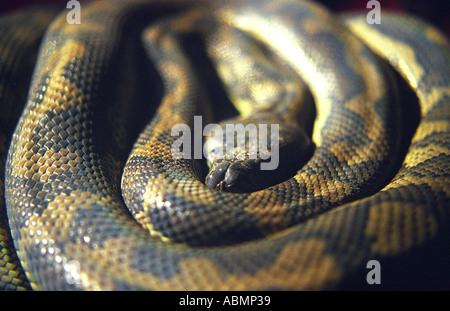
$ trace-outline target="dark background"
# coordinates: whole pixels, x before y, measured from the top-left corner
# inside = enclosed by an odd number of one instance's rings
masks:
[[[446,0],[431,0],[427,1],[423,0],[379,0],[381,7],[381,13],[385,10],[391,10],[408,12],[421,17],[427,20],[438,27],[450,38],[450,1]],[[366,7],[368,0],[350,0],[346,1],[332,0],[315,0],[322,3],[332,10],[337,12],[356,11],[370,11]],[[66,7],[67,0],[46,0],[42,1],[32,0],[0,0],[0,14],[18,9],[39,3],[51,3],[61,5],[62,10]],[[90,2],[95,0],[80,0],[81,4],[84,2]]]

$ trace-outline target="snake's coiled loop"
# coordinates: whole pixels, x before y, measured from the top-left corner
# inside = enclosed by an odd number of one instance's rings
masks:
[[[434,242],[448,239],[449,207],[449,144],[450,138],[449,79],[450,47],[443,35],[425,23],[406,16],[383,14],[382,25],[369,26],[364,17],[338,17],[310,1],[233,1],[224,5],[208,0],[200,6],[190,1],[114,1],[82,4],[82,24],[69,25],[63,13],[49,25],[40,48],[25,107],[12,137],[5,168],[5,198],[12,238],[32,289],[202,289],[225,290],[270,289],[330,289],[347,283],[372,259],[402,262]],[[207,124],[207,100],[217,107],[224,103],[223,88],[228,88],[231,100],[243,102],[245,117],[256,115],[249,102],[255,102],[257,107],[287,122],[303,118],[303,105],[312,94],[317,115],[311,137],[316,147],[306,164],[299,165],[289,177],[269,187],[249,193],[226,192],[206,187],[200,161],[174,158],[170,149],[177,137],[170,134],[176,123],[194,127],[194,116],[203,115]],[[405,126],[398,122],[416,102],[420,108],[420,119],[409,146],[405,149]],[[17,264],[7,272],[9,282],[0,281],[6,287],[27,287]],[[217,73],[212,74],[200,54],[202,48],[217,65]],[[288,159],[304,158],[296,151]],[[214,83],[220,76],[226,86]]]

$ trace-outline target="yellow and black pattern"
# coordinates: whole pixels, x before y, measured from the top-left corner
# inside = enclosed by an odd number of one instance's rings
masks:
[[[178,290],[333,289],[349,283],[372,259],[403,260],[428,244],[448,239],[450,186],[449,149],[450,136],[449,82],[450,48],[442,33],[412,17],[384,14],[381,25],[367,25],[364,16],[338,16],[309,1],[233,1],[229,3],[181,1],[116,1],[98,1],[82,5],[82,24],[69,25],[63,12],[49,24],[40,48],[27,98],[12,98],[8,89],[0,90],[1,109],[8,111],[26,102],[12,137],[14,123],[2,129],[0,138],[2,157],[11,140],[5,167],[5,198],[9,227],[2,216],[0,288],[114,290],[137,289]],[[189,49],[198,36],[230,95],[245,117],[257,115],[256,110],[264,110],[262,121],[308,122],[308,108],[304,108],[312,96],[317,114],[310,138],[316,147],[305,166],[299,149],[289,153],[289,160],[300,161],[292,176],[270,187],[249,193],[228,192],[206,188],[201,161],[172,158],[171,145],[178,138],[170,133],[174,125],[182,123],[194,128],[193,116],[204,115],[204,125],[213,120],[209,112],[219,105],[219,91],[208,86],[211,77],[202,75],[201,63]],[[405,83],[420,107],[420,119],[408,147],[404,149],[403,117]],[[15,40],[2,40],[0,60],[7,68],[15,59],[9,51]],[[7,86],[12,74],[1,71],[1,88]],[[9,230],[24,273],[20,268],[12,246]],[[268,111],[274,112],[276,121],[269,121]],[[34,46],[30,37],[22,44]],[[30,79],[31,69],[22,74]]]

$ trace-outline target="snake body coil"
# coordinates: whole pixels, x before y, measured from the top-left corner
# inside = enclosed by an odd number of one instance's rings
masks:
[[[2,109],[12,115],[1,120],[0,151],[5,158],[8,139],[12,139],[5,165],[5,200],[11,234],[1,230],[2,250],[0,288],[116,290],[144,289],[183,290],[331,289],[350,284],[373,258],[383,262],[410,262],[430,245],[448,240],[449,235],[450,47],[443,35],[427,24],[409,16],[383,14],[381,25],[368,25],[364,16],[335,16],[317,4],[305,1],[232,1],[224,6],[209,0],[200,8],[191,1],[135,1],[99,1],[82,5],[81,24],[69,25],[63,13],[51,22],[42,41],[23,112],[11,137],[15,122],[10,122],[23,99],[30,65],[45,25],[36,28],[30,16],[49,22],[52,15],[46,11],[8,17],[0,21],[0,29],[8,35],[0,47],[2,67],[0,97]],[[240,102],[244,120],[287,124],[281,142],[291,140],[297,121],[308,123],[309,104],[312,97],[317,115],[310,137],[316,146],[312,154],[302,151],[310,145],[302,142],[281,162],[295,171],[276,183],[252,192],[229,192],[207,188],[201,160],[173,158],[171,147],[178,138],[170,133],[178,123],[194,128],[194,116],[202,115],[206,123],[211,122],[207,101],[216,109],[227,101],[219,96],[225,87],[232,101]],[[203,47],[217,70],[213,75],[195,47]],[[414,102],[419,105],[420,123],[406,120],[405,115],[414,115]],[[311,133],[308,129],[294,140],[298,142]],[[5,31],[10,23],[17,24],[16,32]],[[225,83],[212,86],[218,76]],[[5,215],[1,214],[3,228],[7,228]],[[17,53],[16,43],[25,53]]]

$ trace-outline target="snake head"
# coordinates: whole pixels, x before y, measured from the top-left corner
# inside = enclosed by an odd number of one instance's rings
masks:
[[[221,136],[217,139],[214,137],[205,144],[207,148],[207,160],[210,170],[204,182],[208,188],[222,191],[246,193],[260,190],[271,186],[286,180],[294,175],[297,170],[301,168],[306,161],[311,155],[314,148],[313,144],[303,131],[298,128],[294,128],[288,124],[280,126],[279,135],[274,136],[276,140],[272,139],[271,134],[267,140],[270,144],[255,153],[248,152],[252,149],[250,143],[244,144],[243,148],[238,144],[231,148],[231,152],[223,154],[220,152],[226,148],[226,142]]]

